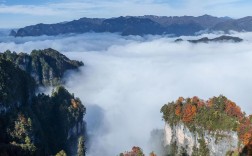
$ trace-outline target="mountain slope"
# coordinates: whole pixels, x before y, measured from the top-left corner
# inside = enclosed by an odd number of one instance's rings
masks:
[[[198,16],[199,17],[189,16],[169,16],[171,17],[163,16],[159,16],[147,15],[145,16],[139,16],[139,18],[147,18],[152,20],[162,25],[163,26],[168,26],[174,24],[185,24],[194,23],[200,25],[203,29],[207,29],[212,27],[221,22],[223,22],[228,20],[230,19],[224,18],[220,18],[208,15]]]
[[[38,50],[33,50],[30,55],[25,53],[20,53],[18,54],[7,51],[3,53],[0,53],[0,58],[4,59],[9,60],[14,63],[20,68],[28,73],[34,78],[38,85],[51,86],[53,86],[58,85],[62,83],[62,78],[64,74],[67,70],[71,70],[78,69],[78,67],[85,65],[81,62],[73,60],[68,59],[67,57],[55,50],[48,48],[50,49]]]
[[[35,91],[36,87],[35,82],[31,76],[19,68],[13,63],[7,60],[0,58],[0,137],[0,155],[7,155],[5,156],[18,155],[22,156],[31,155],[53,155],[62,150],[68,151],[67,144],[71,139],[75,140],[73,144],[77,144],[77,140],[73,138],[84,135],[84,127],[83,118],[86,109],[79,99],[70,94],[65,88],[59,87],[53,92],[51,96],[45,95],[43,94],[35,95]]]
[[[31,36],[50,35],[48,36],[55,35],[74,33],[99,32],[115,32],[119,33],[123,35],[145,35],[150,34],[154,35],[171,34],[176,36],[185,35],[194,35],[198,32],[204,30],[230,30],[234,27],[232,27],[227,23],[235,21],[238,22],[243,21],[242,19],[238,20],[230,19],[232,18],[214,17],[209,15],[205,15],[197,17],[190,16],[186,16],[176,17],[178,16],[171,17],[161,16],[145,15],[147,16],[131,16],[112,18],[107,19],[99,18],[81,18],[81,19],[68,22],[53,24],[40,24],[29,26],[22,28],[18,29],[16,33],[14,32],[10,33],[18,37]],[[244,27],[246,32],[252,30],[248,27]],[[247,24],[248,20],[244,20],[244,24]],[[226,26],[228,27],[223,27],[222,25]]]
[[[252,16],[247,16],[249,17],[246,17],[235,20],[234,19],[219,23],[215,25],[212,29],[212,30],[228,32],[228,31],[232,30],[240,32],[243,31],[250,31],[248,32],[252,31]]]

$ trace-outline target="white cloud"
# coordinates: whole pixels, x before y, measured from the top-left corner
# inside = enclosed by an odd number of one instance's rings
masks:
[[[1,50],[8,49],[27,52],[34,48],[44,48],[51,47],[61,51],[70,58],[84,61],[85,66],[81,68],[81,73],[69,73],[67,77],[67,88],[82,100],[84,104],[88,106],[86,119],[88,123],[89,133],[95,132],[89,155],[115,155],[129,149],[134,145],[142,147],[146,153],[151,151],[147,144],[151,130],[155,128],[162,128],[164,123],[161,119],[160,109],[163,104],[175,100],[180,96],[189,97],[196,96],[205,99],[222,94],[240,105],[242,109],[248,113],[252,113],[252,99],[251,95],[252,85],[251,81],[252,77],[251,71],[252,63],[252,33],[235,33],[234,36],[238,36],[246,40],[241,43],[225,43],[193,44],[185,42],[178,43],[174,43],[174,38],[169,38],[157,36],[145,36],[144,38],[135,36],[124,37],[114,34],[88,34],[73,36],[26,38],[16,38],[14,43],[0,43]],[[215,37],[215,34],[206,34],[201,36]],[[182,37],[188,39],[194,39],[200,37],[191,37]],[[98,122],[101,126],[91,126]]]
[[[0,13],[17,14],[42,15],[67,15],[73,17],[79,15],[90,17],[110,17],[124,15],[143,15],[147,14],[162,15],[170,16],[179,15],[200,15],[205,14],[210,12],[218,16],[233,16],[237,17],[242,16],[247,13],[244,9],[239,7],[239,2],[242,0],[208,0],[204,1],[198,0],[180,1],[176,3],[179,5],[172,5],[177,2],[166,1],[146,0],[142,1],[136,0],[126,0],[110,1],[106,0],[102,1],[80,1],[70,1],[56,2],[47,3],[40,5],[0,5]],[[232,14],[225,14],[225,10],[219,8],[218,6],[222,7],[225,6],[229,6],[228,9],[233,10],[240,9],[240,13],[236,12]],[[235,4],[237,8],[232,8]]]
[[[52,8],[45,6],[26,5],[17,5],[9,6],[2,4],[0,6],[0,14],[24,14],[40,16],[56,15],[60,15],[62,12],[62,11]]]
[[[12,5],[0,4],[0,28],[21,27],[33,24],[42,23],[54,23],[76,19],[83,17],[88,17],[107,18],[114,17],[131,15],[132,16],[151,15],[170,16],[182,16],[186,15],[199,16],[204,14],[208,14],[219,17],[224,16],[229,16],[234,18],[238,18],[242,17],[247,16],[250,11],[251,2],[247,1],[245,2],[241,0],[204,0],[206,1],[198,0],[179,0],[175,1],[167,0],[142,0],[144,1],[136,0],[111,0],[113,1],[105,0],[98,1],[84,0],[77,0],[69,1],[63,0],[56,2],[44,2],[44,4],[34,5]]]

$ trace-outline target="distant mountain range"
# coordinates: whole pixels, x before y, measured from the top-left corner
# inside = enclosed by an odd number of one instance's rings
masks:
[[[210,32],[215,31],[223,31],[227,34],[230,30],[239,31],[252,31],[252,17],[250,16],[238,19],[234,19],[227,17],[217,17],[206,15],[196,17],[192,16],[172,16],[174,17],[160,16],[146,15],[144,16],[131,16],[111,18],[106,19],[104,18],[82,18],[78,20],[53,24],[41,24],[33,25],[18,29],[17,31],[13,31],[9,34],[16,37],[33,36],[37,36],[46,35],[51,36],[63,34],[75,33],[77,34],[89,32],[109,32],[114,33],[116,32],[126,36],[129,35],[145,35],[149,34],[154,35],[160,35],[169,34],[174,36],[189,35],[194,35],[202,31],[206,31]]]

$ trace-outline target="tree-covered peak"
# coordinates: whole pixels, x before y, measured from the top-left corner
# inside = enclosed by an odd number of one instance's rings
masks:
[[[185,98],[181,97],[174,101],[164,105],[161,109],[161,111],[163,114],[163,119],[172,127],[182,123],[193,133],[197,133],[200,136],[206,132],[219,138],[224,131],[228,132],[232,131],[237,132],[241,145],[245,147],[243,148],[249,150],[244,153],[252,152],[252,123],[251,116],[246,116],[246,115],[236,103],[230,100],[226,97],[222,95],[210,98],[206,101],[198,98],[199,97]]]
[[[30,57],[38,57],[36,56],[43,57],[47,57],[55,59],[58,62],[56,63],[64,62],[62,61],[67,62],[70,64],[72,64],[72,65],[77,67],[85,65],[82,63],[84,62],[73,60],[71,60],[64,55],[62,54],[58,51],[51,48],[47,48],[49,49],[39,50],[33,50],[30,55],[32,56]]]
[[[33,78],[26,71],[21,70],[19,66],[8,59],[2,58],[0,56],[0,131],[0,155],[46,155],[53,155],[62,150],[69,152],[67,145],[69,140],[84,134],[84,127],[85,125],[83,119],[86,109],[79,98],[74,97],[74,95],[70,93],[62,86],[57,87],[53,92],[51,96],[42,94],[35,95],[36,84]],[[17,56],[17,54],[6,52],[12,56]],[[77,139],[72,144],[78,144]],[[29,56],[26,53],[25,56]]]
[[[0,53],[0,58],[7,60],[8,60],[14,63],[20,68],[30,74],[35,80],[38,85],[49,86],[55,86],[59,85],[63,83],[62,78],[67,70],[75,70],[84,65],[82,61],[71,60],[64,55],[57,51],[51,48],[47,48],[49,49],[39,50],[33,50],[30,55],[26,53],[20,53],[12,52],[8,50],[3,53]]]

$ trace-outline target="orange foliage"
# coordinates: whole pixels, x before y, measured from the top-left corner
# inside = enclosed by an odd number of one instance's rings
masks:
[[[179,97],[177,101],[177,103],[181,103],[185,100],[184,99],[183,97]]]
[[[153,152],[151,152],[149,156],[158,156]]]
[[[252,135],[251,132],[246,132],[243,137],[243,143],[244,145],[248,145],[250,143]]]
[[[142,149],[139,147],[134,146],[132,149],[132,151],[128,152],[126,152],[122,155],[125,156],[144,156],[143,152],[142,154]]]
[[[225,111],[229,116],[233,116],[238,118],[241,119],[242,119],[243,115],[239,106],[238,106],[233,102],[229,100],[227,100],[225,104],[226,108],[225,106]]]
[[[252,156],[252,123],[250,119],[250,117],[244,117],[241,121],[241,123],[239,125],[238,129],[237,129],[239,137],[242,142],[248,150],[249,154],[251,154]]]
[[[252,139],[250,139],[250,141],[247,146],[248,150],[248,155],[252,155]]]
[[[200,108],[206,105],[204,101],[199,99],[197,96],[195,96],[191,99],[191,103],[197,105],[197,108]]]
[[[175,114],[178,116],[180,116],[182,112],[182,108],[181,105],[177,105],[175,110]]]
[[[197,108],[200,108],[206,105],[204,101],[203,100],[199,100],[197,103]]]
[[[225,108],[224,110],[227,115],[238,119],[238,126],[237,131],[239,136],[239,140],[241,141],[248,151],[248,155],[252,155],[252,115],[251,115],[247,117],[243,114],[240,107],[230,100],[226,99],[224,99]],[[196,97],[185,99],[183,97],[179,97],[175,105],[175,114],[178,116],[182,116],[182,121],[185,122],[191,122],[195,116],[197,112],[197,110],[201,108],[202,107],[206,107],[210,108],[215,106],[216,98],[217,97],[214,97],[205,102],[205,101],[202,100],[195,96]],[[151,153],[150,156],[156,156]]]
[[[213,105],[213,99],[209,99],[207,102],[206,106],[208,107],[212,107]]]
[[[183,119],[181,119],[185,122],[189,122],[192,121],[193,118],[196,114],[197,109],[196,106],[188,103],[189,104],[186,104],[183,110]]]
[[[141,148],[139,147],[134,146],[132,149],[133,152],[136,153],[140,152],[141,150]]]
[[[192,103],[195,104],[196,104],[200,101],[198,97],[196,96],[194,96],[191,100]]]

